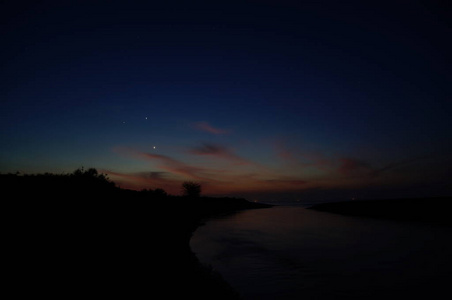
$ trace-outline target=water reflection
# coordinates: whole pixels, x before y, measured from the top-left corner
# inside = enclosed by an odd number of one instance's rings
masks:
[[[451,228],[422,224],[342,216],[328,213],[313,211],[298,207],[275,207],[270,209],[250,210],[220,219],[212,220],[196,231],[191,242],[191,247],[201,261],[218,270],[229,283],[247,299],[313,299],[368,298],[379,299],[390,296],[408,297],[421,295],[428,297],[448,293],[446,281],[450,280],[452,263],[448,256],[452,251]]]

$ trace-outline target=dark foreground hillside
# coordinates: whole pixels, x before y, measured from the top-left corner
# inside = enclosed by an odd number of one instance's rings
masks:
[[[193,232],[202,220],[216,214],[232,212],[237,210],[262,207],[241,199],[215,198],[185,198],[119,189],[96,174],[83,179],[66,176],[30,176],[0,175],[0,182],[3,193],[2,212],[5,216],[4,255],[6,263],[7,286],[13,289],[17,296],[34,295],[50,298],[115,296],[128,299],[142,297],[174,298],[187,297],[195,299],[234,299],[239,297],[219,276],[200,264],[189,248],[189,240]]]
[[[396,220],[407,221],[425,222],[444,225],[452,225],[451,209],[452,197],[443,197],[439,198],[427,198],[405,199],[372,200],[350,201],[327,203],[315,205],[309,208],[317,210],[354,216],[381,218]]]

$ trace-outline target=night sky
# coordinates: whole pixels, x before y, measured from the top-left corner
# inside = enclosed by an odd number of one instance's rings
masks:
[[[255,200],[273,199],[277,200],[435,196],[452,195],[452,142],[451,9],[437,1],[254,1],[29,1],[2,1],[0,9],[1,34],[0,103],[0,172],[40,173],[45,172],[68,173],[82,166],[98,168],[124,189],[161,188],[172,194],[179,194],[181,183],[187,179],[201,183],[204,194],[242,196]]]

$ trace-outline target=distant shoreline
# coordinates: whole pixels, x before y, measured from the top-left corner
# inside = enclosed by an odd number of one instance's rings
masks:
[[[317,204],[307,208],[314,210],[335,213],[344,215],[355,216],[379,218],[403,221],[424,222],[428,223],[452,226],[452,216],[450,212],[450,206],[452,203],[452,197],[436,197],[434,198],[422,198],[400,199],[371,200],[347,201]]]

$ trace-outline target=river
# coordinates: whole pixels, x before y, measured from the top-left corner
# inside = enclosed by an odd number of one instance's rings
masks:
[[[428,224],[345,216],[292,206],[278,206],[273,208],[248,210],[231,215],[210,220],[196,230],[189,245],[202,264],[209,265],[215,270],[245,299],[377,299],[402,297],[406,299],[411,297],[450,298],[451,292],[448,285],[452,277],[452,228]]]

